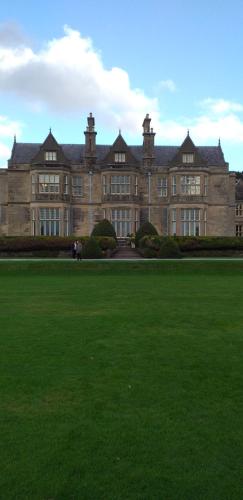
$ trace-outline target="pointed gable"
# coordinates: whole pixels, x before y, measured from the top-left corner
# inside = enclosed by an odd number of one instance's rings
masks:
[[[193,167],[206,166],[206,163],[199,152],[199,149],[195,145],[192,140],[188,132],[187,136],[173,158],[170,163],[171,166],[182,166],[183,168],[188,167]]]
[[[114,167],[120,167],[130,165],[137,166],[139,162],[135,157],[129,147],[126,143],[121,134],[119,134],[103,161],[103,163],[112,165]]]
[[[39,163],[43,164],[44,163],[49,165],[62,164],[68,164],[69,162],[64,154],[62,147],[58,143],[53,135],[50,131],[35,157],[33,158],[32,163]]]

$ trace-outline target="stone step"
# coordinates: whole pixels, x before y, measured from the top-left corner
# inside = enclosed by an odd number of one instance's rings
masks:
[[[136,249],[133,249],[129,247],[120,247],[115,254],[114,253],[113,259],[137,259],[142,258],[140,254],[138,253]]]
[[[118,246],[121,247],[126,247],[130,245],[130,239],[128,238],[123,237],[125,238],[118,238]]]

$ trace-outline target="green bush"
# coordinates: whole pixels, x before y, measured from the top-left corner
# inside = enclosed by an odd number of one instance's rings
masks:
[[[103,220],[97,223],[94,227],[91,234],[92,237],[103,236],[111,237],[115,239],[116,241],[116,233],[114,228],[112,224],[107,219],[103,219]]]
[[[148,221],[147,221],[139,228],[135,235],[135,243],[136,247],[139,246],[139,242],[144,236],[149,235],[158,235],[158,233],[155,227]]]
[[[49,251],[70,251],[72,243],[75,239],[79,239],[84,244],[88,237],[57,237],[38,236],[34,237],[0,237],[0,252],[29,252],[46,250]]]
[[[94,237],[90,237],[86,242],[83,248],[82,254],[83,258],[90,259],[98,259],[102,257],[102,251],[97,241]]]
[[[181,250],[186,252],[204,250],[226,250],[230,249],[235,250],[243,250],[243,238],[237,237],[194,237],[190,237],[177,237],[175,238],[179,245]]]
[[[157,258],[158,254],[155,249],[149,248],[145,248],[142,253],[145,258]]]
[[[114,237],[101,236],[94,237],[98,243],[100,247],[103,251],[109,250],[113,250],[116,248],[117,244],[117,243]]]
[[[180,258],[181,254],[179,246],[177,242],[173,238],[167,237],[162,242],[160,249],[158,254],[159,258]]]
[[[157,251],[159,250],[162,242],[165,237],[163,237],[156,235],[147,235],[143,237],[142,237],[139,242],[139,247],[143,249],[144,248],[149,248],[154,250]]]
[[[178,244],[181,252],[187,255],[203,255],[203,254],[208,256],[221,253],[227,255],[231,252],[232,256],[236,252],[243,252],[243,238],[237,237],[206,237],[178,236],[173,238]],[[167,239],[168,237],[152,235],[145,235],[139,242],[139,246],[142,250],[146,248],[150,248],[158,251],[163,241]]]

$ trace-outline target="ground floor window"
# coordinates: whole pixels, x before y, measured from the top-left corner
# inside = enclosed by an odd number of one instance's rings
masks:
[[[171,214],[172,218],[171,216],[172,221],[171,219],[171,225],[172,235],[176,236],[176,210],[177,209],[173,208]]]
[[[236,233],[235,231],[236,236],[241,237],[243,236],[243,226],[241,225],[236,225]]]
[[[60,209],[58,208],[40,208],[39,211],[39,224],[40,230],[39,232],[41,236],[59,236],[60,234]]]
[[[190,208],[184,208],[186,209],[181,209],[181,235],[184,236],[199,236],[200,234],[200,209],[196,208],[188,209]]]
[[[111,222],[116,232],[117,237],[127,237],[127,235],[132,233],[131,209],[112,209],[111,212]]]
[[[64,236],[69,236],[70,232],[70,212],[68,208],[64,208],[64,218],[63,222],[64,230]]]

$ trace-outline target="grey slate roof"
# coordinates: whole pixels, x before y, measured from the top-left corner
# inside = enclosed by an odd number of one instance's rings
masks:
[[[11,160],[13,164],[30,163],[37,154],[42,144],[32,143],[15,143]],[[208,165],[215,166],[222,166],[225,162],[223,153],[221,147],[215,146],[198,146],[198,152]],[[179,146],[155,146],[154,150],[155,152],[155,165],[162,166],[167,166],[168,164],[174,157],[180,148]],[[84,145],[74,144],[60,144],[66,157],[70,162],[79,163],[83,157],[84,153]],[[99,162],[103,160],[109,151],[111,147],[110,145],[97,145],[96,147],[97,161]],[[129,146],[132,153],[138,161],[142,162],[143,152],[143,146]]]

